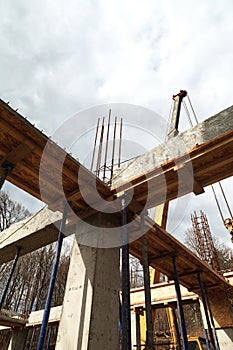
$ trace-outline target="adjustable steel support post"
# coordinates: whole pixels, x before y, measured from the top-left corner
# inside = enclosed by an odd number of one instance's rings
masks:
[[[153,331],[152,312],[151,299],[150,280],[150,276],[148,258],[147,244],[147,240],[145,232],[145,226],[144,222],[145,218],[145,214],[142,212],[140,216],[141,218],[141,229],[142,239],[141,237],[142,243],[142,261],[143,269],[144,283],[145,301],[146,323],[146,345],[145,349],[152,350],[154,349],[153,344]]]
[[[37,346],[37,350],[43,350],[46,333],[49,317],[51,306],[53,292],[55,284],[56,278],[59,262],[62,245],[64,236],[63,232],[64,232],[69,205],[66,201],[65,205],[62,219],[59,232],[56,251],[53,262],[52,271],[51,271],[49,288],[43,316],[38,343]]]
[[[8,162],[9,161],[4,161],[1,166],[2,170],[1,168],[0,175],[0,191],[7,177],[10,172],[14,167],[15,165]]]
[[[122,307],[120,297],[119,295],[119,315],[118,330],[118,350],[122,349],[121,348],[121,344],[122,328]]]
[[[140,315],[137,311],[135,317],[136,315],[136,350],[141,350],[141,341],[140,326]]]
[[[50,342],[52,330],[52,327],[50,327],[48,333],[48,337],[47,341],[46,350],[49,350],[50,346]]]
[[[31,350],[33,345],[35,335],[36,329],[36,327],[34,327],[33,330],[30,342],[29,349],[27,350]]]
[[[129,260],[129,249],[127,229],[126,225],[127,223],[127,217],[125,205],[125,199],[123,195],[122,202],[122,258],[122,350],[131,350],[131,326],[130,303],[130,281]]]
[[[184,350],[188,350],[189,349],[188,344],[187,333],[184,315],[183,307],[182,303],[180,287],[179,283],[179,279],[176,261],[176,256],[173,256],[173,260],[174,276],[175,288],[176,292],[178,309],[180,318],[180,326],[182,339],[183,345]]]
[[[207,350],[211,350],[210,345],[210,344],[207,331],[204,325],[204,322],[202,312],[200,307],[200,310],[201,322],[202,326],[204,335],[206,343],[207,349]],[[200,306],[200,303],[199,304]]]
[[[169,326],[173,340],[174,340],[174,348],[178,350],[181,350],[182,346],[181,345],[181,341],[180,337],[179,326],[177,320],[176,312],[174,308],[173,307],[169,307],[167,308],[166,309],[167,316],[168,318]]]
[[[208,311],[209,311],[210,319],[212,326],[212,327],[214,334],[215,342],[217,350],[221,349],[220,348],[218,339],[217,334],[215,327],[215,325],[211,309],[208,296],[207,292],[205,292],[206,299],[207,303]]]
[[[201,273],[199,272],[197,273],[198,279],[198,280],[200,288],[202,299],[205,315],[207,323],[209,335],[211,343],[213,350],[218,350],[218,348],[216,346],[212,330],[209,315],[207,301],[205,292],[203,286],[201,277]]]
[[[0,305],[0,310],[1,310],[6,298],[7,293],[13,276],[17,263],[22,247],[17,247],[17,251],[13,262],[12,265],[10,273],[5,287],[1,298]]]

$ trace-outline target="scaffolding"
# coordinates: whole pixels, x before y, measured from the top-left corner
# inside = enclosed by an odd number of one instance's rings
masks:
[[[200,212],[200,216],[197,216],[196,210],[193,215],[192,213],[191,215],[193,235],[198,256],[203,260],[207,262],[207,264],[220,273],[220,268],[217,256],[217,253],[214,244],[208,221],[206,214],[201,210]]]

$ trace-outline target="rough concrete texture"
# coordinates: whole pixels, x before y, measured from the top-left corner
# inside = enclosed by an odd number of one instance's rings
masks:
[[[57,339],[56,350],[99,350],[108,349],[117,350],[118,338],[119,302],[119,248],[103,249],[98,249],[79,245],[75,238],[68,275],[60,324]]]
[[[57,239],[59,223],[62,216],[61,212],[53,212],[45,208],[37,213],[11,226],[5,230],[1,233],[0,244],[0,263],[6,262],[12,260],[16,253],[16,246],[22,246],[23,248],[21,251],[20,255],[23,255],[29,252],[51,243]],[[53,223],[56,223],[57,226],[54,226]]]
[[[30,326],[40,325],[42,322],[44,311],[45,310],[42,310],[32,311],[27,322],[26,327],[32,327]],[[60,321],[62,306],[57,306],[51,308],[49,316],[49,323],[59,322]]]
[[[22,232],[33,232],[37,229],[43,228],[47,225],[54,221],[61,219],[61,214],[59,213],[54,213],[47,209],[48,208],[43,208],[43,209],[32,215],[12,225],[7,229],[4,230],[1,235],[0,244],[0,250],[6,241],[6,239],[9,244],[11,244],[20,238],[18,236],[20,232],[20,237]]]
[[[217,114],[200,123],[194,127],[184,132],[162,144],[148,152],[126,163],[116,171],[113,180],[112,187],[117,187],[135,177],[145,173],[158,166],[189,151],[198,144],[200,145],[217,137],[229,131],[233,131],[233,105]]]
[[[233,328],[227,328],[223,329],[217,329],[216,331],[220,348],[222,350],[232,350],[233,348]]]
[[[137,341],[136,324],[137,326],[136,319],[137,315],[132,309],[131,314],[131,340],[133,349],[136,349]]]
[[[153,305],[162,306],[166,304],[174,302],[177,301],[174,281],[168,281],[170,282],[160,283],[151,286],[151,304]],[[132,290],[131,291],[130,300],[132,308],[136,307],[140,307],[145,305],[145,293],[143,288],[137,288]],[[187,288],[180,286],[183,301],[192,300],[196,300],[200,297],[198,295],[194,293],[187,290]]]

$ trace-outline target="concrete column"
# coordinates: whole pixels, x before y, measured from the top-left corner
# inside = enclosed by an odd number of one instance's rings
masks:
[[[24,346],[26,341],[28,330],[28,329],[13,328],[12,331],[12,335],[8,349],[9,350],[24,350]]]
[[[233,346],[233,327],[229,328],[216,329],[217,337],[218,337],[219,345],[221,350],[232,350]]]
[[[119,265],[119,248],[95,248],[79,245],[75,237],[71,259],[63,305],[56,346],[56,350],[101,350],[105,349],[118,350],[118,337],[119,305],[119,284],[120,280]]]

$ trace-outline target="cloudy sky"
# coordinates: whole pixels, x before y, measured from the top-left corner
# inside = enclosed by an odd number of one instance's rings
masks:
[[[0,26],[0,73],[0,98],[8,102],[48,135],[53,135],[55,131],[65,120],[79,111],[101,104],[118,103],[136,104],[152,110],[167,120],[171,103],[171,96],[181,89],[186,89],[189,93],[199,120],[203,120],[232,105],[233,57],[232,39],[233,35],[233,0],[178,1],[136,0],[132,1],[70,0],[45,1],[9,0],[0,2],[1,21]],[[195,198],[191,195],[188,201],[183,206],[188,207],[186,220],[177,219],[184,212],[181,205],[177,208],[168,228],[175,234],[182,238],[191,211],[202,209],[207,213],[213,233],[222,241],[229,241],[228,234],[222,226],[219,215],[208,189],[207,194]],[[31,209],[40,207],[33,200],[18,194],[6,184],[5,189],[9,189],[13,196],[19,196]],[[226,189],[233,186],[227,181],[224,185]],[[225,216],[229,216],[226,210]]]

